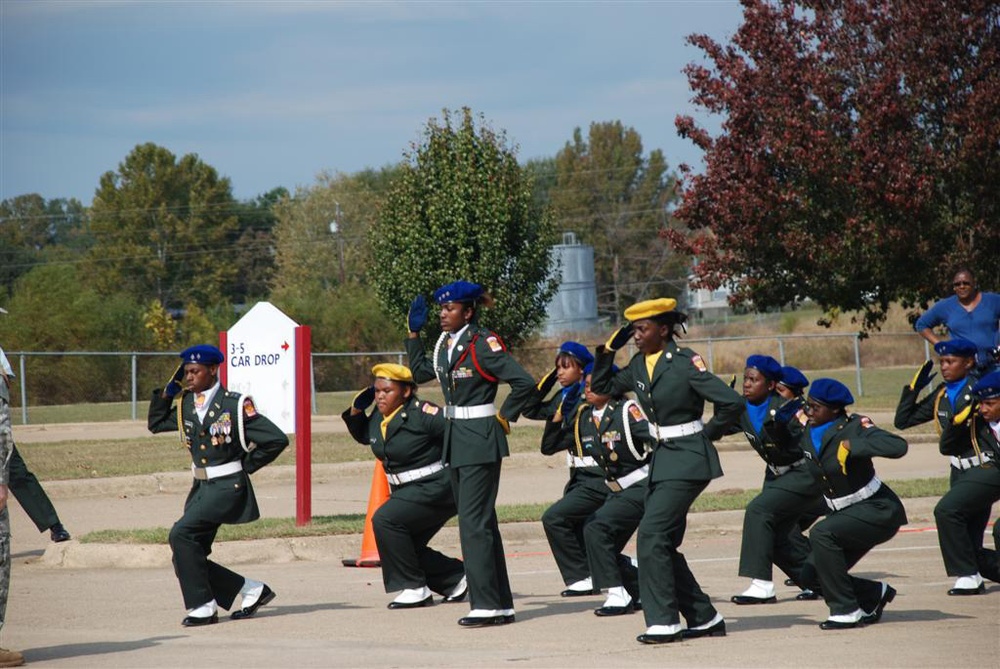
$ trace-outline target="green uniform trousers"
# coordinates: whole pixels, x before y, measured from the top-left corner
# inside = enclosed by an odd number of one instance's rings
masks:
[[[799,531],[799,520],[803,509],[812,506],[819,496],[815,494],[804,494],[771,486],[766,481],[763,490],[747,505],[744,516],[739,566],[739,576],[769,581],[773,581],[772,564],[776,566],[796,583],[801,583],[801,572],[810,552],[810,543]]]
[[[989,509],[993,503],[1000,499],[1000,470],[994,462],[983,466],[975,467],[963,473],[936,505],[934,512],[941,552],[948,575],[956,577],[981,573],[980,556],[982,549],[982,535],[976,537],[970,536],[970,524],[985,508]],[[988,579],[996,575],[996,564],[994,560],[992,575],[983,573]],[[987,569],[992,565],[986,564]]]
[[[462,561],[445,555],[429,547],[428,544],[446,522],[456,515],[448,472],[442,471],[424,479],[405,484],[409,497],[395,491],[372,516],[372,526],[381,564],[382,576],[386,592],[419,588],[425,585],[438,594],[445,595],[456,587],[465,572]],[[427,494],[419,495],[414,489],[424,488]]]
[[[567,485],[563,497],[551,505],[543,514],[541,520],[549,545],[563,581],[566,586],[591,576],[591,571],[588,565],[588,554],[584,537],[584,528],[587,521],[605,502],[610,492],[602,480],[597,482],[602,488],[597,487],[583,475],[573,472],[573,477]]]
[[[13,449],[9,465],[9,489],[40,532],[47,530],[60,521],[55,508],[34,474],[27,467],[15,445]]]
[[[500,479],[501,461],[451,468],[451,482],[459,517],[459,534],[472,609],[513,609],[513,599],[507,571],[503,545],[495,509]]]
[[[684,616],[689,628],[706,624],[718,614],[709,598],[701,589],[679,549],[686,529],[686,517],[691,504],[708,485],[708,481],[665,480],[658,482],[650,482],[643,516],[638,528],[637,537],[640,597],[647,626],[679,624],[679,616]]]
[[[621,554],[643,517],[647,488],[644,481],[633,485],[618,493],[612,493],[584,527],[584,534],[589,568],[595,590],[624,586],[634,600],[640,599],[638,584],[638,572],[629,559]]]

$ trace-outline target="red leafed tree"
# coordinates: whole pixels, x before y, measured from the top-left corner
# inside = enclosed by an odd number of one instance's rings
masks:
[[[677,130],[705,151],[705,170],[697,175],[684,168],[683,201],[676,214],[688,230],[665,233],[679,250],[697,256],[696,279],[704,286],[733,285],[735,300],[761,310],[810,298],[825,308],[861,312],[864,330],[880,326],[892,301],[912,306],[938,298],[957,266],[968,265],[987,289],[1000,289],[1000,4],[990,0],[830,0],[780,1],[744,0],[744,21],[729,44],[722,45],[701,34],[688,37],[707,57],[706,65],[690,64],[685,69],[697,103],[722,118],[721,131],[714,137],[688,117],[676,118]]]

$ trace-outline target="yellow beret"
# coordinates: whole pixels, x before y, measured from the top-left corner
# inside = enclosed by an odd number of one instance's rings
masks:
[[[381,363],[376,365],[372,369],[372,374],[377,378],[384,378],[389,380],[412,384],[414,383],[411,370],[405,366],[392,363]]]
[[[672,298],[658,298],[639,302],[625,309],[624,316],[628,321],[634,321],[642,319],[651,319],[674,310],[676,306],[676,300]]]

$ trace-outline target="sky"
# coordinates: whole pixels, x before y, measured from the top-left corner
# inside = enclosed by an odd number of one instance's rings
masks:
[[[662,148],[671,169],[684,162],[700,170],[701,151],[676,135],[674,116],[689,113],[711,130],[720,122],[693,105],[683,66],[704,61],[699,50],[685,43],[685,36],[701,32],[725,43],[738,28],[742,14],[738,0],[680,0],[653,2],[446,2],[222,1],[0,0],[0,200],[27,193],[91,202],[103,173],[115,170],[134,147],[151,141],[179,157],[193,152],[231,181],[234,197],[249,200],[280,186],[293,190],[314,185],[320,173],[349,173],[399,162],[433,116],[467,106],[507,136],[520,161],[554,156],[571,138],[575,128],[616,120],[639,131],[645,151]]]

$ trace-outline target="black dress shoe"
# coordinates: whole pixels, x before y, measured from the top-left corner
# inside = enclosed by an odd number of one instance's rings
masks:
[[[419,601],[407,603],[393,601],[388,604],[386,608],[393,609],[406,609],[419,608],[433,605],[433,597],[429,595],[424,599]]]
[[[776,602],[776,598],[775,596],[764,598],[742,595],[737,595],[730,598],[732,602],[738,605],[746,605],[767,604]]]
[[[504,625],[515,622],[515,617],[512,613],[511,615],[501,615],[486,617],[475,617],[469,616],[459,619],[458,624],[464,627],[478,627]]]
[[[885,606],[889,603],[893,601],[897,593],[895,589],[888,585],[886,585],[885,591],[882,595],[879,602],[876,606],[875,610],[870,614],[865,615],[863,619],[866,624],[871,624],[879,622],[882,616]]]
[[[947,594],[951,596],[966,596],[983,594],[985,591],[985,584],[981,584],[976,588],[952,588],[947,591]]]
[[[683,631],[678,631],[677,633],[671,634],[651,634],[645,633],[636,637],[640,643],[652,645],[659,644],[663,644],[676,642],[682,640],[683,636]]]
[[[821,597],[820,593],[812,590],[804,590],[796,595],[795,599],[801,601],[811,601],[820,599]]]
[[[468,585],[459,593],[452,595],[443,597],[443,603],[456,603],[465,601],[468,593]]]
[[[704,637],[719,637],[726,636],[726,630],[725,621],[723,620],[705,629],[684,629],[682,632],[682,638],[686,640]]]
[[[64,542],[70,540],[71,536],[61,523],[56,523],[50,527],[50,535],[51,541],[58,543],[59,542]]]
[[[855,622],[841,622],[829,620],[826,620],[819,625],[822,630],[828,630],[851,629],[865,626],[863,620],[859,620]]]
[[[186,627],[191,627],[209,625],[218,623],[218,614],[215,613],[208,617],[204,617],[188,616],[183,619],[182,625]]]
[[[787,586],[795,586],[797,585],[795,581],[790,578],[788,578],[784,580],[784,585]]]
[[[265,584],[261,594],[255,603],[247,607],[244,607],[239,610],[232,613],[230,617],[234,620],[244,619],[252,617],[260,607],[269,603],[275,598],[276,594]]]
[[[630,603],[624,606],[604,606],[594,610],[595,615],[602,617],[608,617],[629,614],[633,613],[636,609],[633,602],[628,602]]]
[[[598,589],[586,590],[578,590],[566,589],[561,592],[559,596],[566,597],[575,597],[590,596],[600,594],[601,591]]]

